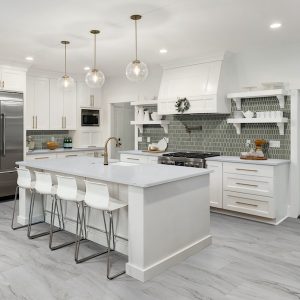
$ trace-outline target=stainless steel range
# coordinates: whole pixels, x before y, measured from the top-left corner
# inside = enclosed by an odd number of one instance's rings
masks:
[[[206,152],[201,151],[197,152],[182,152],[166,153],[159,157],[158,162],[159,163],[161,164],[172,165],[189,167],[202,168],[206,168],[206,161],[205,159],[209,157],[220,156],[220,153],[216,152]]]

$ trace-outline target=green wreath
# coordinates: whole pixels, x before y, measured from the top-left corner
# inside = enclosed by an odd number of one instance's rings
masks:
[[[186,98],[179,98],[176,102],[175,107],[178,112],[183,113],[189,109],[190,107],[190,103],[188,99]]]

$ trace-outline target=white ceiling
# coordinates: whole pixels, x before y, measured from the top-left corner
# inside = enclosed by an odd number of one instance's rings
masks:
[[[84,73],[83,67],[91,64],[92,52],[92,37],[89,33],[89,29],[98,29],[102,31],[98,39],[98,64],[107,76],[123,73],[127,63],[134,58],[134,27],[129,15],[136,13],[142,14],[143,18],[138,24],[140,58],[149,65],[156,64],[179,58],[198,56],[226,50],[237,52],[256,47],[274,47],[289,43],[300,43],[300,21],[299,17],[300,5],[300,0],[38,0],[0,0],[0,59],[10,62],[23,63],[26,56],[30,55],[35,58],[31,68],[55,71],[61,71],[63,67],[63,49],[59,42],[65,39],[70,40],[68,68],[71,73]],[[269,30],[269,25],[275,21],[279,21],[283,24],[282,28],[276,31]],[[165,55],[159,54],[159,49],[165,47],[169,52]]]

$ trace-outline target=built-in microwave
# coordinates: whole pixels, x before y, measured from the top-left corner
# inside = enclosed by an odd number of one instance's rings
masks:
[[[98,109],[92,109],[86,108],[88,109],[82,108],[81,111],[81,126],[85,127],[88,126],[100,126],[100,110]]]

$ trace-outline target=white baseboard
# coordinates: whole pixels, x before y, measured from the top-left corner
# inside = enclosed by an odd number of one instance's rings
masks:
[[[17,218],[17,222],[22,225],[27,225],[29,220],[28,221],[28,217],[18,216]],[[33,215],[32,222],[34,223],[38,222],[43,221],[44,217],[43,214],[38,215],[34,216]]]
[[[126,264],[126,274],[135,278],[143,282],[144,282],[154,277],[172,266],[177,264],[187,258],[197,253],[212,243],[212,237],[213,236],[209,235],[204,238],[180,250],[165,258],[146,268],[142,269],[135,266],[129,263]]]

